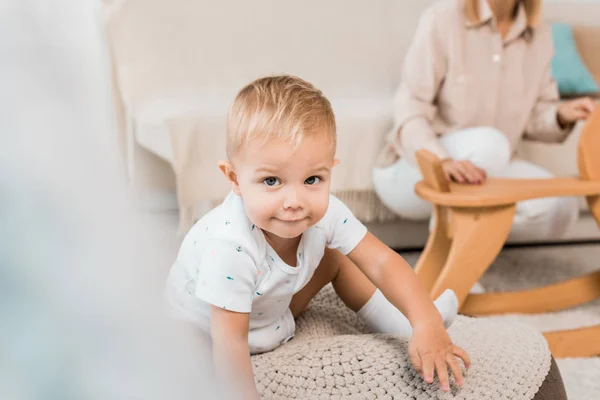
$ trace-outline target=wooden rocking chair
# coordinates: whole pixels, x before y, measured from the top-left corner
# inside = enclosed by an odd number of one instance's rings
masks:
[[[578,160],[579,178],[528,179],[488,179],[482,186],[448,183],[443,174],[439,158],[424,149],[417,153],[417,160],[424,179],[415,186],[417,194],[434,205],[435,222],[425,249],[416,266],[416,273],[434,299],[448,288],[453,289],[458,297],[462,314],[477,316],[508,313],[545,313],[583,304],[600,297],[600,270],[582,277],[540,288],[515,292],[478,294],[469,294],[469,290],[480,278],[500,252],[506,240],[512,225],[516,202],[530,199],[557,196],[585,196],[591,212],[600,228],[600,107],[597,107],[584,126],[578,149]],[[555,357],[580,357],[600,355],[600,326],[545,333],[551,351]]]

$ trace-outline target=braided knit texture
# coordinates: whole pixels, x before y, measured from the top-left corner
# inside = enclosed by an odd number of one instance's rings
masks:
[[[387,335],[371,334],[356,314],[347,308],[328,284],[313,300],[307,309],[297,320],[296,336],[293,340],[271,352],[252,356],[257,387],[262,399],[396,399],[531,400],[543,382],[551,367],[551,356],[546,342],[540,333],[528,325],[459,316],[448,331],[455,344],[465,349],[471,357],[472,367],[466,372],[461,362],[466,383],[461,389],[452,383],[449,394],[442,391],[436,378],[433,384],[426,384],[412,367],[407,350],[408,344],[406,340]]]

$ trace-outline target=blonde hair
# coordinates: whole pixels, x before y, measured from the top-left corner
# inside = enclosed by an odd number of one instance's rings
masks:
[[[297,147],[305,137],[320,134],[327,135],[334,149],[336,144],[336,128],[334,114],[330,103],[323,93],[311,84],[297,77],[284,75],[260,78],[247,85],[239,92],[229,110],[227,121],[227,154],[229,158],[233,155],[249,141],[278,139]]]
[[[518,0],[515,4],[517,7],[522,2],[524,5],[527,17],[527,24],[529,28],[535,28],[538,24],[541,18],[542,0]],[[480,13],[479,6],[480,0],[464,0],[465,13],[470,22],[477,23],[480,21]]]

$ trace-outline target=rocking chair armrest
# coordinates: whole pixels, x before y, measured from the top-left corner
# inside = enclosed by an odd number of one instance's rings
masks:
[[[470,185],[450,183],[450,192],[441,192],[432,188],[422,181],[415,185],[415,191],[419,197],[436,205],[452,207],[490,207],[513,204],[520,201],[538,198],[561,196],[581,196],[600,195],[600,181],[584,181],[577,178],[554,178],[550,179],[488,179],[483,185]]]

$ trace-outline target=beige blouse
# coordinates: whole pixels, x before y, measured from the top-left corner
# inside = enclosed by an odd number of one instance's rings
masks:
[[[472,24],[466,17],[462,0],[441,0],[428,9],[422,16],[414,38],[405,58],[401,84],[394,99],[394,128],[388,136],[379,160],[379,166],[391,165],[401,156],[414,163],[415,152],[425,147],[443,159],[449,156],[438,140],[438,136],[465,128],[483,126],[495,127],[506,134],[513,149],[522,137],[534,140],[553,142],[564,140],[570,130],[560,128],[556,117],[558,97],[557,87],[550,74],[550,63],[553,53],[553,45],[549,28],[542,24],[534,29],[528,26],[524,6],[519,7],[515,22],[504,39],[496,28],[495,18],[486,0],[480,0],[480,21]]]

